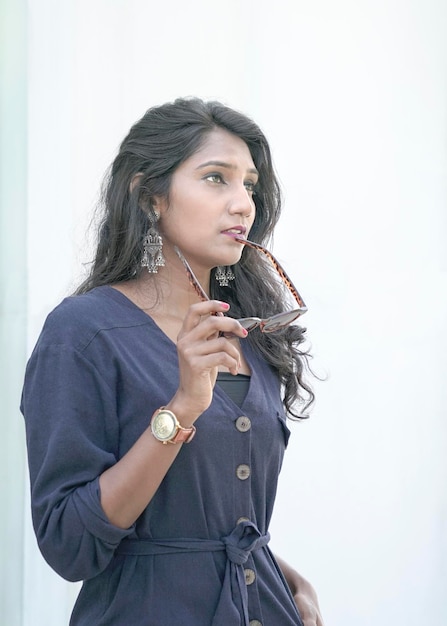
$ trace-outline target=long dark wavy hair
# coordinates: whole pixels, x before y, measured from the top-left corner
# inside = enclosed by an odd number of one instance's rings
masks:
[[[133,125],[104,179],[99,207],[101,212],[96,253],[88,278],[76,289],[76,294],[83,294],[96,287],[136,278],[141,272],[142,245],[152,217],[151,198],[157,196],[168,198],[173,174],[178,166],[199,149],[211,131],[217,128],[225,129],[243,140],[248,147],[259,175],[254,198],[256,209],[255,219],[249,235],[250,239],[265,246],[269,244],[281,211],[281,191],[274,171],[269,145],[262,131],[251,119],[219,102],[212,101],[206,102],[197,98],[180,98],[171,103],[150,108],[140,120]],[[309,352],[303,348],[305,329],[297,325],[292,325],[273,333],[262,333],[256,330],[249,333],[248,340],[278,374],[283,390],[283,400],[286,411],[292,419],[303,418],[305,411],[314,400],[313,391],[305,379],[308,368]],[[255,250],[245,247],[240,261],[232,268],[236,279],[227,287],[221,287],[214,278],[215,270],[211,274],[211,297],[229,302],[232,316],[237,318],[252,316],[265,318],[285,310],[285,292],[272,272],[269,262]]]

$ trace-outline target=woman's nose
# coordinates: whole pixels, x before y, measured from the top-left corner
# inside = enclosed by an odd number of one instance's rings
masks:
[[[230,212],[234,214],[240,214],[244,216],[250,216],[253,211],[255,207],[252,195],[245,185],[239,185],[233,191],[230,204]]]

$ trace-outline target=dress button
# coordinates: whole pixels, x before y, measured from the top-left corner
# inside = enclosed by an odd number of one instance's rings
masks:
[[[263,626],[261,622],[258,620],[250,620],[249,625],[250,626]]]
[[[247,568],[248,569],[244,569],[245,579],[246,585],[250,585],[255,581],[256,575],[254,571],[254,570]]]
[[[236,469],[236,473],[237,477],[241,480],[245,480],[249,478],[251,471],[249,466],[245,464],[240,464]]]
[[[245,432],[249,431],[251,427],[251,423],[250,419],[246,416],[241,416],[239,417],[238,417],[235,423],[236,427],[239,432]]]

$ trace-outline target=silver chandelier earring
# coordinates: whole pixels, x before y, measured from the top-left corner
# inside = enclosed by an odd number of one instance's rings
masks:
[[[158,273],[158,268],[164,266],[165,266],[165,260],[162,253],[163,241],[161,236],[155,225],[159,218],[159,214],[155,212],[156,221],[151,220],[150,227],[147,232],[144,240],[143,249],[143,256],[141,262],[141,267],[146,267],[149,273]]]
[[[234,280],[235,276],[230,266],[219,266],[216,268],[216,272],[215,277],[221,287],[228,286],[230,281]]]

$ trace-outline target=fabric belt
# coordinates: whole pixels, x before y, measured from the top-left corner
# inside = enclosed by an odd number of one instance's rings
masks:
[[[145,555],[158,555],[180,553],[225,551],[227,558],[224,580],[218,604],[211,626],[249,626],[248,605],[248,595],[243,566],[253,551],[260,549],[267,545],[270,539],[270,533],[263,535],[251,521],[242,521],[235,527],[231,533],[220,540],[187,539],[183,538],[175,539],[137,540],[124,539],[118,547],[116,553],[126,555],[140,556]]]

